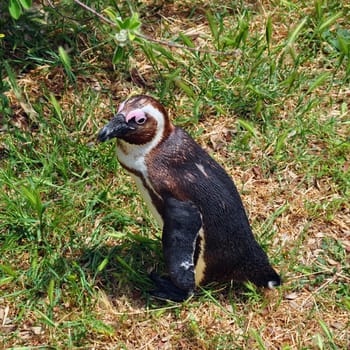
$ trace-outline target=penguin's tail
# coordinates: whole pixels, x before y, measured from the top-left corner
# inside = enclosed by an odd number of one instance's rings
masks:
[[[274,289],[276,287],[281,285],[282,283],[280,276],[277,275],[278,279],[271,280],[267,282],[267,287],[270,289]]]

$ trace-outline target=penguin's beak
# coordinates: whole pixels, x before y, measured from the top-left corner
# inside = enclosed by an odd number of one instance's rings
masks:
[[[104,142],[113,138],[120,138],[124,136],[127,132],[133,129],[133,128],[128,125],[123,114],[120,113],[115,115],[111,121],[101,129],[96,139],[100,142]]]

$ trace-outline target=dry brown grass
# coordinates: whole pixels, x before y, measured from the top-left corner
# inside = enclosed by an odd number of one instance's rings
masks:
[[[214,111],[209,108],[198,123],[188,127],[202,145],[208,149],[233,177],[240,191],[255,232],[262,232],[277,210],[284,208],[272,221],[270,229],[276,233],[269,245],[269,253],[283,277],[285,283],[279,290],[252,292],[230,286],[216,286],[206,294],[192,298],[183,304],[151,304],[147,307],[139,292],[130,284],[117,291],[104,290],[103,283],[96,285],[92,314],[111,328],[97,330],[93,326],[80,346],[71,345],[71,348],[110,349],[263,349],[320,349],[319,338],[323,339],[324,349],[331,348],[347,349],[349,345],[349,309],[345,307],[346,293],[339,295],[339,285],[345,290],[349,284],[348,267],[326,253],[325,242],[339,242],[348,255],[350,251],[350,207],[346,200],[332,210],[326,204],[343,196],[329,176],[317,177],[306,173],[308,168],[302,168],[293,149],[280,161],[285,162],[277,172],[269,172],[264,168],[265,160],[273,156],[273,147],[262,138],[257,142],[251,142],[249,151],[239,156],[227,150],[236,134],[236,114],[210,117]],[[56,96],[63,111],[69,111],[75,106],[77,115],[83,115],[86,108],[83,92],[89,89],[100,92],[99,101],[91,110],[84,129],[75,135],[82,143],[94,142],[96,130],[111,114],[111,94],[115,105],[129,94],[143,91],[131,81],[124,81],[125,74],[100,71],[92,76],[78,76],[77,88],[66,87],[63,69],[42,66],[26,73],[17,79],[17,83],[25,93],[26,106],[40,102],[46,103],[43,97],[48,90]],[[20,312],[15,300],[0,299],[0,329],[3,337],[18,331],[18,336],[5,344],[7,348],[25,346],[32,348],[43,345],[55,348],[68,347],[64,340],[73,332],[74,322],[86,318],[85,311],[74,303],[67,301],[54,309],[54,326],[40,321],[44,317],[36,311],[26,313],[20,325],[11,323]],[[188,15],[193,6],[192,2],[161,3],[161,9],[150,14],[149,23],[143,30],[155,37],[185,32],[200,47],[211,49],[210,34],[205,17],[205,2],[196,5],[195,15],[189,20]],[[267,16],[272,15],[274,27],[273,46],[277,46],[287,38],[291,23],[301,19],[297,12],[284,13],[273,1],[263,2],[252,1],[245,5],[254,9],[251,32],[263,33]],[[319,123],[339,115],[341,103],[349,104],[350,90],[346,87],[329,91],[321,87],[313,93],[322,100]],[[7,93],[14,111],[13,123],[21,129],[35,133],[36,123],[31,120],[13,92]],[[189,113],[190,97],[175,89],[170,108],[173,116]],[[278,107],[275,121],[277,125],[291,116],[297,105],[299,90]],[[138,52],[133,63],[139,73],[151,86],[157,78],[147,60]],[[144,208],[139,199],[125,197],[125,212],[133,216],[136,208],[139,214]],[[305,152],[322,154],[326,140],[310,138]],[[321,58],[300,66],[300,71],[324,71]],[[131,181],[125,174],[115,179],[109,174],[113,189],[122,184],[128,188]],[[336,132],[342,137],[349,137],[348,123]],[[127,228],[134,234],[142,234],[142,224]],[[324,323],[332,334],[331,342],[319,322]],[[43,106],[43,112],[49,119],[53,111],[47,106]],[[57,330],[62,323],[71,320],[73,326]],[[153,2],[144,2],[145,13],[154,6]],[[80,226],[88,241],[90,227]],[[107,239],[107,245],[114,246],[117,240]],[[18,265],[30,266],[25,257]],[[342,170],[349,173],[349,159]],[[321,204],[315,212],[309,204]],[[195,87],[199,85],[194,77],[190,83]],[[92,225],[98,226],[101,214]],[[42,297],[43,309],[48,300]],[[8,293],[6,285],[0,291]],[[221,9],[218,2],[213,8]],[[221,60],[223,68],[228,63]]]

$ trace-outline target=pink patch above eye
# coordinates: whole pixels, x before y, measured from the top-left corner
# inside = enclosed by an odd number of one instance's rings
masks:
[[[121,112],[121,111],[124,107],[125,105],[125,101],[123,102],[122,103],[119,107],[118,112],[117,110],[117,114]]]
[[[146,120],[146,116],[144,112],[140,109],[138,109],[131,111],[126,117],[126,122],[128,122],[132,119],[135,118],[136,123],[143,122]]]

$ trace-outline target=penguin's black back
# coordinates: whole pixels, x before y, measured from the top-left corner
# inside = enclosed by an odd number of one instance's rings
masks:
[[[267,286],[269,281],[275,281],[276,285],[280,284],[279,276],[272,268],[265,253],[257,243],[252,233],[247,216],[240,197],[235,185],[222,167],[214,160],[181,128],[175,128],[174,132],[159,145],[156,150],[150,153],[147,159],[149,178],[156,192],[164,198],[171,196],[177,199],[194,203],[200,210],[202,217],[205,245],[204,259],[206,264],[204,282],[215,281],[236,280],[241,281],[250,280],[259,286]],[[157,209],[162,215],[162,208]],[[194,256],[199,256],[197,251]],[[197,250],[201,248],[197,244]]]

